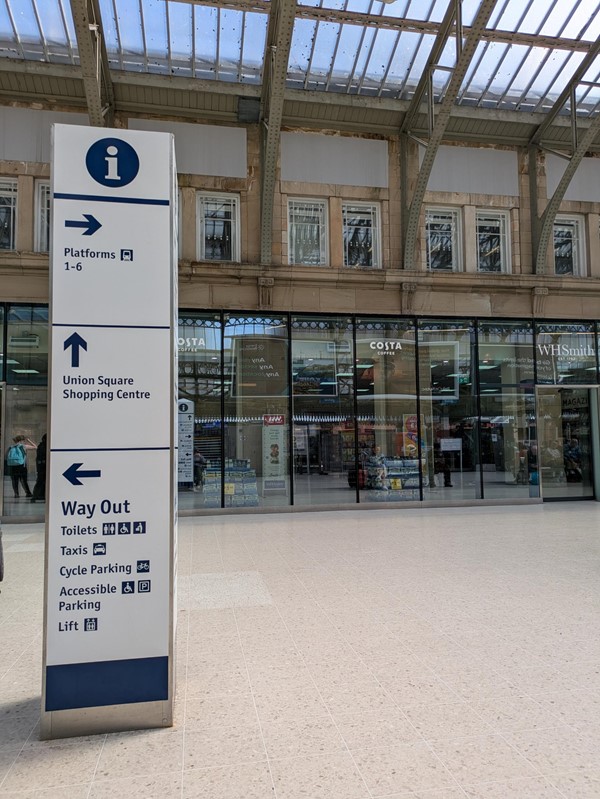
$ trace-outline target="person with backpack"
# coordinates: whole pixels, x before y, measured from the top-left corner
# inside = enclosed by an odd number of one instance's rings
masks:
[[[36,501],[45,501],[46,475],[47,445],[46,437],[44,433],[37,448],[36,455],[36,460],[37,478],[33,490],[33,494],[30,501],[35,504]]]
[[[32,494],[29,487],[27,477],[27,459],[25,445],[25,437],[20,435],[13,438],[13,443],[8,450],[6,460],[7,469],[11,479],[15,498],[19,498],[19,484],[21,483],[27,497],[31,498]]]

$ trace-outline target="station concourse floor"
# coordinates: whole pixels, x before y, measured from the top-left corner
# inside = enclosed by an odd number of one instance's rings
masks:
[[[582,502],[530,506],[358,511],[182,518],[179,524],[179,594],[175,726],[170,728],[39,742],[39,719],[43,601],[43,525],[4,525],[6,572],[0,595],[0,798],[5,799],[267,799],[465,799],[599,799],[600,788],[600,503]]]

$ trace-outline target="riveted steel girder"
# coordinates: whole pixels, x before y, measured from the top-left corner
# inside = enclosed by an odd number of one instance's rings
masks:
[[[261,264],[266,265],[270,264],[272,257],[272,233],[274,194],[279,150],[281,123],[283,112],[285,88],[296,6],[296,0],[272,0],[265,52],[263,83],[261,99],[262,143],[261,222]]]
[[[413,268],[422,204],[434,161],[447,126],[459,90],[497,0],[482,0],[464,43],[458,47],[456,62],[451,74],[442,102],[436,107],[429,138],[408,210],[408,218],[404,223],[404,268]],[[445,37],[435,44],[419,85],[423,84],[420,97],[428,84],[432,72],[451,32],[453,23],[457,20],[457,7],[452,0],[442,23],[439,36]],[[420,101],[419,87],[407,115],[409,123],[416,112],[417,105]],[[402,129],[403,134],[411,133],[405,119]],[[429,105],[433,111],[433,99],[429,90]],[[463,35],[458,24],[457,38]],[[463,0],[455,0],[459,5]]]
[[[108,61],[103,35],[100,11],[97,0],[70,0],[77,41],[80,65],[84,86],[90,124],[96,126],[104,126],[112,123],[114,104]]]
[[[600,116],[596,116],[580,137],[578,127],[576,101],[576,88],[583,79],[600,53],[600,39],[597,39],[551,108],[546,114],[545,118],[532,136],[530,142],[530,179],[532,206],[532,225],[535,267],[535,274],[544,274],[546,268],[547,250],[552,236],[555,219],[566,192],[582,160],[591,147],[600,130]],[[537,180],[535,179],[537,170],[537,152],[546,133],[569,99],[572,129],[572,151],[569,162],[553,195],[547,204],[540,220],[537,216]]]

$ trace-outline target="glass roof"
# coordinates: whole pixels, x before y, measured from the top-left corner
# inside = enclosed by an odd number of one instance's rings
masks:
[[[287,82],[288,88],[410,100],[420,79],[450,0],[298,0],[288,65]],[[261,84],[270,6],[269,0],[197,0],[98,0],[109,63],[112,69],[239,83]],[[460,88],[456,103],[475,107],[528,111],[547,111],[567,85],[600,33],[600,0],[498,0]],[[78,64],[77,43],[69,0],[0,0],[0,57],[63,64]],[[600,105],[600,56],[594,60],[576,89],[577,113],[585,117],[598,113]],[[456,40],[450,37],[432,74],[436,99],[442,96],[456,57]],[[465,37],[479,7],[479,0],[462,0],[462,15]]]

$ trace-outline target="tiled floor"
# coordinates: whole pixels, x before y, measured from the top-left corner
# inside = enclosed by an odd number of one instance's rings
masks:
[[[43,542],[41,525],[4,527],[7,574],[0,596],[0,796],[27,799],[112,799],[123,796],[150,799],[398,799],[406,797],[425,799],[599,799],[600,788],[600,505],[591,502],[518,507],[322,513],[182,519],[179,542],[179,613],[176,724],[172,729],[115,734],[42,743],[38,740],[42,607]]]

